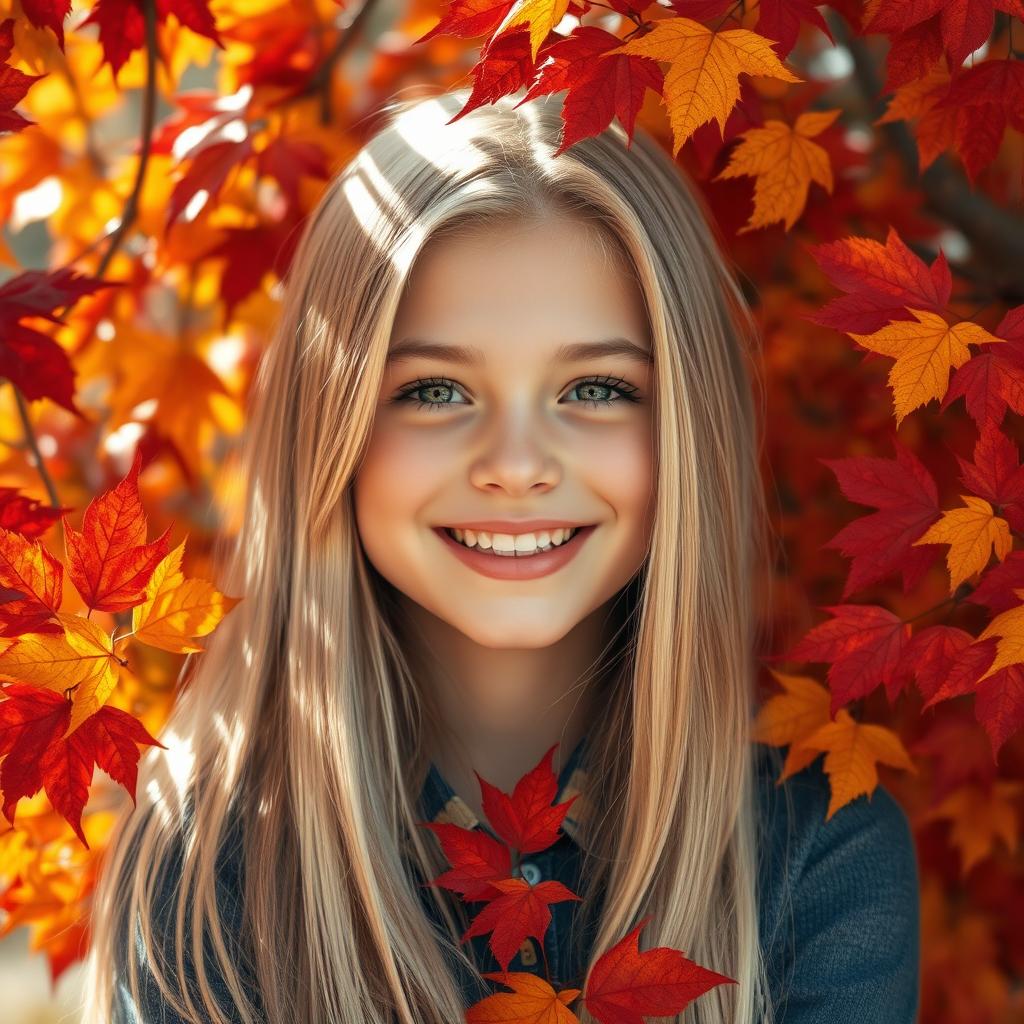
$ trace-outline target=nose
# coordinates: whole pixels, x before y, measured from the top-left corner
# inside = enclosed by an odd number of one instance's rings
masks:
[[[470,483],[482,490],[501,490],[513,495],[526,494],[533,490],[547,490],[557,485],[563,474],[561,462],[556,456],[549,439],[544,434],[543,427],[532,415],[506,416],[494,425],[494,432],[485,450],[475,459],[470,471]]]

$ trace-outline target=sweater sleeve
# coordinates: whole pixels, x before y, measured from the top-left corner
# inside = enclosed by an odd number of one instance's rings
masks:
[[[837,810],[830,820],[825,819],[831,789],[820,765],[809,770],[794,796],[805,840],[796,844],[801,853],[793,875],[790,904],[792,945],[787,961],[776,1011],[776,1024],[831,1024],[836,1021],[856,1021],[861,1024],[914,1024],[918,1015],[920,975],[920,919],[918,870],[913,836],[905,812],[883,785]]]

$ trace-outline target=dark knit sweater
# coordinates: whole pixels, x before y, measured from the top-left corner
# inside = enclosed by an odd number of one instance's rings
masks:
[[[777,787],[778,752],[760,746],[757,751],[757,790],[761,816],[759,924],[777,1024],[832,1024],[854,1020],[859,1024],[914,1024],[919,1006],[919,892],[915,849],[906,814],[882,785],[840,809],[826,822],[830,787],[820,759]],[[568,816],[556,844],[522,859],[521,874],[531,884],[555,878],[578,893],[580,849],[573,838],[579,820]],[[577,902],[567,901],[551,905],[552,920],[544,940],[547,966],[554,987],[581,987],[582,951],[569,947],[569,929]],[[432,764],[419,801],[425,820],[447,821],[495,834],[477,820]],[[123,972],[116,979],[114,1024],[183,1024],[160,999],[155,985],[144,985],[141,1010],[132,1004]],[[218,883],[219,905],[228,934],[241,934],[242,865],[237,842],[224,860]],[[584,737],[560,772],[557,803],[568,799],[583,788],[586,777],[580,765],[587,741]],[[528,938],[509,965],[511,971],[529,971],[545,977],[545,959],[534,940]],[[506,988],[471,975],[457,975],[467,1005]],[[501,970],[487,947],[488,935],[471,940],[484,971]],[[233,1004],[213,966],[212,955],[207,967],[220,1002],[228,1011]],[[587,810],[583,796],[569,810],[580,818]],[[134,953],[145,967],[145,952],[137,937]],[[169,894],[175,881],[173,864],[165,874]],[[427,890],[421,890],[425,911],[432,916]],[[484,904],[468,904],[471,918]]]

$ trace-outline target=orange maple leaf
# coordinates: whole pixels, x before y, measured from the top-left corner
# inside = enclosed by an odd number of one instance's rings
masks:
[[[506,972],[485,972],[482,977],[500,982],[513,989],[513,993],[495,993],[484,998],[467,1009],[465,1016],[466,1024],[530,1024],[542,1021],[546,1024],[571,1024],[578,1021],[578,1017],[567,1008],[580,994],[580,989],[566,989],[558,992],[544,979],[527,972]]]
[[[136,639],[158,648],[174,653],[202,652],[205,648],[187,642],[189,638],[206,635],[213,631],[227,613],[243,599],[223,595],[208,581],[196,578],[186,579],[180,569],[187,536],[156,568],[146,588],[146,599],[133,609],[133,634]]]
[[[943,511],[940,519],[931,525],[925,533],[913,542],[913,546],[942,543],[951,545],[947,555],[947,564],[950,574],[950,595],[966,579],[985,568],[993,551],[1001,563],[1013,548],[1008,521],[994,514],[993,506],[985,499],[971,495],[960,495],[967,507]]]
[[[738,233],[743,233],[783,220],[788,231],[804,211],[811,182],[817,182],[831,194],[833,186],[832,168],[827,151],[811,139],[833,124],[841,110],[802,113],[792,127],[780,120],[767,120],[763,127],[750,128],[740,136],[740,142],[732,152],[729,164],[714,180],[755,176],[754,210],[749,221]]]
[[[830,711],[831,695],[828,689],[810,677],[791,675],[771,670],[773,675],[784,687],[785,692],[768,698],[757,712],[753,728],[753,740],[773,746],[790,745],[782,772],[776,784],[780,785],[785,779],[799,772],[818,757],[820,752],[800,746],[800,741],[831,720]]]
[[[531,60],[535,62],[540,47],[551,31],[562,19],[568,10],[569,0],[520,0],[511,9],[494,34],[495,39],[518,26],[528,23],[531,55]]]
[[[70,733],[104,705],[117,683],[120,660],[114,653],[109,637],[97,624],[79,615],[59,613],[57,617],[64,628],[60,635],[32,633],[21,636],[12,647],[0,654],[0,678],[34,685],[58,693],[73,689],[73,706],[66,732]]]
[[[825,724],[800,742],[802,746],[821,751],[827,751],[823,767],[831,783],[831,796],[826,818],[826,822],[843,806],[862,794],[870,797],[878,783],[877,763],[881,762],[917,774],[917,770],[898,736],[885,727],[857,722],[844,707],[837,712],[836,720]]]
[[[910,312],[918,321],[894,321],[872,334],[850,334],[862,347],[897,360],[890,371],[888,382],[893,391],[898,426],[911,411],[933,399],[942,399],[947,391],[951,367],[959,368],[972,357],[968,344],[989,344],[1003,341],[976,324],[966,320],[951,326],[940,314],[910,307]]]
[[[737,29],[715,32],[698,22],[684,17],[671,17],[658,22],[652,30],[607,53],[644,56],[669,63],[670,67],[666,74],[663,101],[668,110],[673,131],[673,157],[698,127],[715,119],[724,134],[725,124],[740,95],[739,74],[759,75],[800,83],[800,78],[787,69],[773,50],[771,41],[749,30]]]
[[[1024,790],[1024,784],[1015,780],[996,780],[989,786],[982,786],[972,782],[962,786],[951,793],[937,806],[923,813],[922,821],[946,819],[952,822],[951,841],[961,852],[961,875],[965,877],[974,865],[992,854],[997,839],[1001,839],[1012,856],[1018,846],[1020,827],[1019,814],[1015,804]]]
[[[977,685],[1008,666],[1024,663],[1024,604],[1019,604],[996,615],[984,628],[977,638],[978,643],[991,637],[998,637],[995,657],[983,675],[976,680]],[[1013,593],[1019,600],[1024,601],[1024,590],[1014,589]]]

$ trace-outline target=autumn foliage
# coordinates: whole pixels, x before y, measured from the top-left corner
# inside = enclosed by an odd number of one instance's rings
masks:
[[[215,590],[214,542],[237,531],[241,505],[236,452],[248,392],[302,223],[332,174],[358,150],[380,105],[402,89],[472,86],[463,115],[504,95],[564,95],[559,155],[617,120],[630,138],[641,124],[700,185],[762,328],[768,415],[764,470],[781,542],[756,739],[786,748],[785,778],[821,757],[832,788],[828,819],[886,782],[914,825],[922,880],[924,1023],[995,1024],[1024,1019],[1024,864],[1018,850],[1024,774],[1024,477],[1019,451],[1024,394],[1024,0],[606,0],[453,0],[447,3],[314,0],[0,0],[0,263],[0,623],[0,933],[26,927],[55,979],[85,952],[95,871],[117,808],[134,797],[138,759],[155,744],[201,644],[239,599]],[[496,975],[505,986],[469,1013],[571,1020],[576,997],[599,1019],[640,1021],[728,979],[672,950],[639,950],[641,924],[579,992],[556,993],[536,975]],[[525,885],[507,858],[529,838],[511,829],[485,850],[450,826],[436,834],[453,867],[443,886],[479,885],[486,904],[474,926],[488,932],[499,963],[523,934],[503,928],[505,903],[526,908],[527,935],[543,931],[546,905],[575,894]],[[606,995],[648,962],[675,994],[612,1007]],[[516,794],[504,798],[551,842],[564,807],[519,807]]]
[[[534,768],[520,779],[511,795],[504,793],[478,775],[484,813],[499,840],[480,830],[435,821],[418,823],[435,833],[451,867],[430,883],[456,893],[466,902],[483,902],[485,906],[477,911],[462,941],[490,933],[488,944],[502,970],[481,975],[513,990],[489,995],[467,1009],[466,1024],[551,1020],[567,1024],[579,1020],[570,1008],[578,999],[600,1024],[632,1024],[649,1016],[665,1017],[680,1013],[688,1004],[714,986],[735,980],[700,966],[668,946],[639,951],[638,936],[650,919],[646,918],[596,961],[581,990],[572,988],[556,991],[548,980],[528,972],[509,972],[508,965],[527,938],[532,936],[543,950],[551,919],[550,904],[581,898],[559,881],[550,880],[531,885],[518,874],[519,856],[547,849],[558,840],[561,824],[577,796],[556,805],[557,779],[551,767],[554,745]]]

